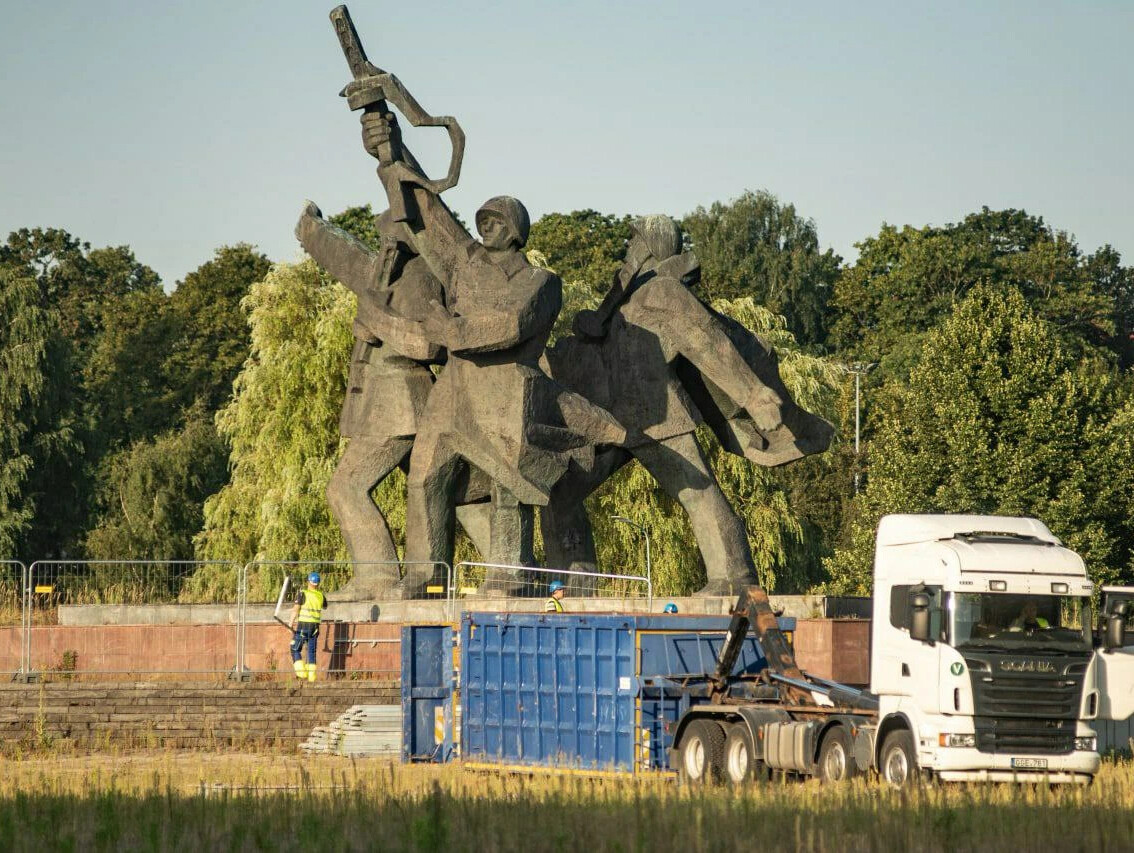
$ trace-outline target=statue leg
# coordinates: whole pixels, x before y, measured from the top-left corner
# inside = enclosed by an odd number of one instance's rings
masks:
[[[736,594],[742,586],[757,583],[754,563],[743,522],[725,497],[693,434],[688,433],[662,441],[634,448],[633,452],[669,495],[679,502],[687,512],[706,570],[707,582],[697,595]]]
[[[629,452],[621,448],[611,448],[599,453],[589,472],[572,463],[567,472],[553,488],[548,504],[540,509],[541,530],[545,552],[545,563],[548,567],[572,571],[597,572],[597,559],[592,527],[584,505],[584,499],[632,458]],[[577,590],[588,586],[577,579],[572,585]]]
[[[453,556],[455,521],[455,491],[461,458],[448,448],[444,441],[435,435],[427,436],[419,435],[411,456],[409,473],[407,478],[406,519],[407,532],[405,573],[403,583],[403,596],[411,597],[420,593],[420,588],[434,576],[437,567],[427,564],[439,562],[451,563]]]
[[[494,482],[491,488],[492,496],[489,524],[488,551],[485,555],[485,562],[505,566],[523,566],[534,564],[533,515],[531,506],[520,503],[508,489]],[[487,569],[484,582],[478,591],[482,593],[490,592],[515,595],[524,593],[524,576],[522,571],[506,569]]]
[[[413,437],[384,438],[360,436],[351,439],[328,485],[327,496],[331,510],[339,525],[352,560],[355,564],[352,580],[336,597],[345,593],[354,598],[375,596],[398,581],[398,555],[385,518],[371,497],[371,491],[411,452]]]

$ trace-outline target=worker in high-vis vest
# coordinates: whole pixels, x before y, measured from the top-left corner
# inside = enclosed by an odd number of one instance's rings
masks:
[[[550,596],[545,603],[544,610],[546,612],[564,613],[562,600],[566,592],[565,586],[561,581],[555,580],[549,584],[549,590]]]
[[[321,580],[319,573],[313,572],[308,575],[306,589],[299,591],[291,616],[290,626],[294,633],[291,650],[296,678],[312,682],[316,681],[316,659],[317,639],[323,610],[326,605],[326,597],[319,588]],[[306,662],[302,661],[304,644],[307,646]]]

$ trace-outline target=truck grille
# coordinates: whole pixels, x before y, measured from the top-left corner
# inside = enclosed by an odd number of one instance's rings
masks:
[[[974,723],[978,750],[988,753],[1027,753],[1066,754],[1072,751],[1087,662],[1079,656],[1053,657],[1029,657],[998,654],[966,655],[973,686],[975,719]]]

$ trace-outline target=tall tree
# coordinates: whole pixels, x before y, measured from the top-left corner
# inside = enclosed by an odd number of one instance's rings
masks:
[[[263,279],[271,267],[268,258],[246,243],[218,248],[213,258],[188,274],[172,293],[170,301],[175,328],[173,342],[166,366],[175,394],[174,404],[178,409],[199,400],[208,410],[218,410],[232,393],[232,384],[249,353],[249,334],[246,316],[240,305],[253,284]]]
[[[43,395],[51,319],[49,313],[41,306],[36,281],[18,266],[0,264],[0,559],[16,557],[35,513],[35,505],[27,494],[27,481],[34,459],[28,436],[35,426],[35,414]]]
[[[77,552],[90,509],[94,469],[97,465],[101,449],[115,443],[100,420],[105,410],[85,385],[86,369],[98,347],[109,313],[116,311],[124,298],[133,293],[160,292],[160,280],[152,270],[138,262],[127,246],[94,249],[60,229],[36,229],[13,231],[0,249],[0,265],[18,277],[33,279],[38,291],[38,307],[50,317],[41,396],[26,441],[30,463],[25,470],[25,507],[34,507],[34,516],[28,524],[22,545],[25,554],[40,557]]]
[[[884,226],[878,234],[859,243],[859,259],[838,278],[832,305],[836,316],[831,341],[844,352],[863,361],[882,361],[880,376],[908,373],[925,332],[946,316],[978,283],[1001,290],[1016,289],[1072,351],[1080,353],[1112,343],[1115,303],[1097,276],[1100,264],[1092,265],[1066,233],[1053,230],[1040,218],[1019,210],[991,211],[987,207],[956,224],[923,228]]]
[[[1083,359],[1059,338],[1057,327],[1034,311],[1018,289],[979,285],[937,329],[929,332],[907,383],[894,377],[881,389],[876,437],[870,442],[871,476],[859,504],[849,543],[828,562],[833,590],[862,593],[869,591],[874,531],[879,518],[889,512],[960,512],[1034,516],[1044,520],[1059,537],[1082,555],[1096,581],[1115,581],[1128,573],[1134,542],[1134,433],[1130,429],[1134,404],[1123,398],[1116,375],[1101,357]]]
[[[827,306],[842,260],[831,250],[821,251],[814,222],[799,215],[793,205],[781,203],[767,191],[747,192],[729,203],[714,202],[708,209],[699,207],[681,222],[704,269],[700,289],[708,299],[751,297],[759,304],[786,318],[788,329],[804,348],[823,346],[827,337]]]

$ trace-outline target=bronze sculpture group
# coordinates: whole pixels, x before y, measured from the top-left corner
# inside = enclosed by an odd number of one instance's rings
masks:
[[[382,246],[376,251],[325,220],[309,202],[295,230],[304,250],[359,298],[350,371],[340,430],[350,440],[328,488],[328,499],[356,567],[351,593],[360,597],[414,597],[434,578],[434,564],[451,562],[458,520],[487,562],[514,567],[532,564],[532,511],[539,506],[548,566],[593,571],[597,560],[583,500],[624,464],[636,458],[688,513],[707,572],[703,593],[727,593],[757,578],[743,523],[721,490],[693,434],[699,424],[709,425],[725,449],[762,465],[778,465],[827,448],[833,431],[828,422],[797,407],[781,380],[774,352],[757,336],[699,300],[690,289],[699,278],[699,264],[670,217],[650,216],[636,220],[624,263],[599,308],[576,315],[571,335],[545,347],[563,301],[559,276],[531,265],[523,252],[531,222],[522,203],[505,195],[488,200],[476,213],[476,241],[440,198],[458,180],[465,139],[455,119],[428,115],[395,77],[368,62],[344,6],[330,14],[355,80],[342,91],[352,109],[362,109],[363,146],[374,158],[390,207],[375,219]],[[445,126],[454,145],[447,178],[431,181],[404,145],[390,102],[414,125]],[[407,471],[405,573],[401,576],[394,542],[370,491],[398,466]],[[509,569],[491,570],[484,588],[507,588]]]

